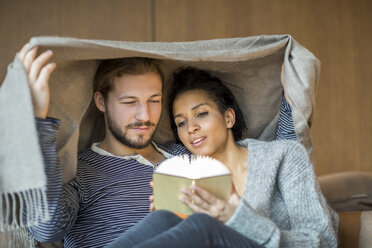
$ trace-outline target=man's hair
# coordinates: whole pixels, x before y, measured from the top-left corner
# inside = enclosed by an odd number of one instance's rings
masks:
[[[155,59],[138,57],[128,57],[130,58],[110,59],[101,61],[94,78],[93,93],[97,91],[101,93],[106,101],[107,95],[110,90],[112,90],[112,83],[115,78],[120,77],[126,74],[129,75],[141,75],[147,73],[153,73],[158,74],[163,84],[164,77]]]
[[[218,107],[219,111],[224,114],[226,110],[230,108],[234,110],[235,114],[235,123],[232,129],[232,131],[235,141],[240,140],[247,129],[243,114],[235,97],[227,86],[225,86],[219,78],[211,76],[207,71],[202,70],[191,67],[181,68],[174,74],[174,81],[171,87],[170,93],[168,96],[168,110],[171,123],[171,127],[174,135],[178,143],[180,141],[178,136],[176,123],[174,123],[173,104],[177,96],[185,92],[193,90],[203,90]]]

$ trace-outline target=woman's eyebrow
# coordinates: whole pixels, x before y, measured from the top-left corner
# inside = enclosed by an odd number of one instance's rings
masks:
[[[175,119],[182,116],[184,114],[180,113],[175,115],[174,114],[174,119]]]
[[[191,110],[194,110],[200,107],[200,106],[207,105],[206,103],[201,103],[191,108]],[[182,116],[184,114],[180,113],[175,115],[174,114],[174,119],[175,119]]]
[[[199,107],[203,105],[206,105],[206,103],[201,103],[191,108],[191,110],[194,110]]]

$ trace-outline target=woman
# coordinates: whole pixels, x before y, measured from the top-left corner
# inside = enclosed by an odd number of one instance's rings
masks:
[[[153,212],[118,239],[109,245],[109,247],[337,247],[337,215],[328,208],[324,198],[321,194],[311,163],[305,150],[299,143],[292,141],[281,141],[265,142],[251,139],[247,139],[237,142],[241,137],[245,129],[244,119],[236,100],[228,88],[217,78],[211,76],[207,72],[187,67],[175,75],[174,87],[170,95],[170,115],[175,136],[194,154],[210,156],[223,162],[231,172],[233,184],[233,191],[228,202],[218,199],[199,187],[183,190],[180,199],[196,213],[183,220],[174,214],[163,210]]]

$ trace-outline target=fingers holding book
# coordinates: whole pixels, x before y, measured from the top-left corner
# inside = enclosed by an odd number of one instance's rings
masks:
[[[150,195],[149,199],[150,201],[150,212],[152,212],[156,210],[154,203],[154,195]]]
[[[150,201],[150,211],[152,212],[156,210],[154,203],[154,195],[150,195],[149,199]],[[150,183],[149,183],[152,189],[154,188],[154,181],[150,181]]]
[[[209,215],[223,222],[225,222],[231,217],[235,210],[237,206],[234,201],[225,201],[220,199],[216,197],[212,194],[198,186],[192,186],[189,188],[182,190],[183,195],[179,198],[183,202],[191,209],[195,212],[204,213]]]

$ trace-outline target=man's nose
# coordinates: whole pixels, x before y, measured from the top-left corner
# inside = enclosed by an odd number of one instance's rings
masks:
[[[146,103],[141,103],[140,105],[139,103],[136,114],[136,119],[140,121],[148,121],[149,119],[150,114],[149,112],[150,110]]]

